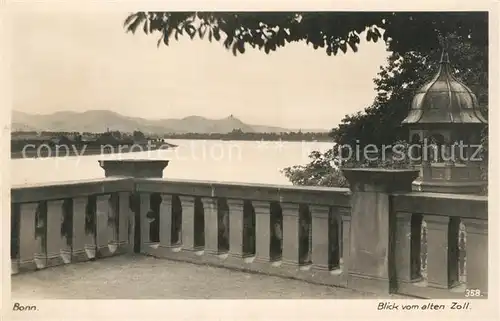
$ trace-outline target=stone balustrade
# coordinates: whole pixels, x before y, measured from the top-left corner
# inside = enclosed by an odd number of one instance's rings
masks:
[[[373,292],[396,293],[428,298],[464,297],[464,288],[480,290],[483,298],[487,296],[488,249],[487,238],[487,197],[478,196],[411,192],[411,183],[417,172],[409,170],[350,169],[344,171],[352,189],[173,180],[134,173],[127,177],[110,177],[100,180],[12,188],[11,260],[13,273],[134,252],[166,259],[187,261],[299,279],[314,283],[345,287]],[[464,224],[467,232],[466,251],[466,281],[459,278],[460,252],[459,224]]]
[[[347,286],[346,258],[341,255],[348,252],[350,204],[349,189],[331,188],[283,186],[189,181],[175,181],[160,179],[136,179],[135,187],[141,201],[141,253],[169,259],[197,262],[269,274],[298,278],[324,284]],[[152,213],[153,219],[148,219],[147,213]],[[160,204],[154,204],[153,197]]]
[[[129,240],[129,196],[133,188],[133,182],[129,179],[106,178],[99,180],[70,182],[57,184],[15,187],[11,188],[11,258],[12,274],[24,271],[34,270],[74,262],[84,261],[128,252]]]

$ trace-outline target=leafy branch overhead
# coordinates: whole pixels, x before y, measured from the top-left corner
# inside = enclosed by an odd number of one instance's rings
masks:
[[[383,40],[391,51],[401,53],[412,51],[426,52],[438,46],[440,34],[454,33],[482,47],[487,46],[488,40],[488,12],[316,12],[148,12],[137,12],[129,15],[124,22],[125,31],[134,33],[140,29],[147,34],[159,34],[158,45],[164,44],[168,46],[172,40],[186,35],[192,39],[196,37],[222,43],[225,48],[232,51],[234,55],[245,52],[246,45],[269,53],[283,47],[288,43],[304,41],[317,49],[325,50],[328,55],[336,55],[341,51],[345,54],[349,49],[356,52],[361,41],[361,34],[366,31],[365,37],[368,42]]]

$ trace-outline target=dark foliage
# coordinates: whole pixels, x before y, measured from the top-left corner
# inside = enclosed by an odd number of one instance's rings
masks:
[[[335,55],[341,51],[345,53],[350,50],[357,52],[361,34],[366,30],[366,40],[375,42],[382,40],[386,42],[389,50],[401,54],[410,51],[427,52],[435,49],[438,43],[438,31],[445,34],[453,32],[463,38],[470,38],[475,46],[484,47],[488,42],[488,12],[360,12],[355,12],[137,12],[129,15],[124,22],[126,30],[132,32],[140,29],[147,34],[159,34],[158,45],[162,44],[169,45],[172,39],[177,39],[185,34],[192,39],[198,37],[222,43],[226,49],[230,49],[234,55],[245,52],[245,45],[270,53],[292,42],[305,41],[316,49],[325,50],[328,55]]]

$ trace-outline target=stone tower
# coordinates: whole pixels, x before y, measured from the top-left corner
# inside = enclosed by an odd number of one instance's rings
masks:
[[[414,96],[409,114],[403,122],[409,129],[409,140],[412,147],[410,152],[414,160],[413,165],[420,170],[420,176],[413,183],[414,190],[428,192],[457,193],[479,193],[487,183],[481,179],[480,162],[474,157],[481,139],[480,135],[483,127],[487,122],[479,108],[476,96],[468,87],[453,76],[448,55],[444,48],[441,58],[439,70],[432,80],[421,88]]]

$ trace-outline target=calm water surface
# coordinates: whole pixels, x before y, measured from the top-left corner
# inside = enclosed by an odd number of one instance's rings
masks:
[[[55,182],[72,180],[104,178],[104,172],[97,162],[101,159],[154,159],[171,160],[163,175],[165,178],[257,183],[276,184],[291,184],[280,171],[284,167],[308,163],[308,156],[312,150],[326,151],[332,147],[332,143],[318,142],[278,142],[191,140],[167,140],[179,146],[175,149],[167,150],[107,155],[73,156],[74,157],[15,159],[11,161],[11,181],[13,185]]]

